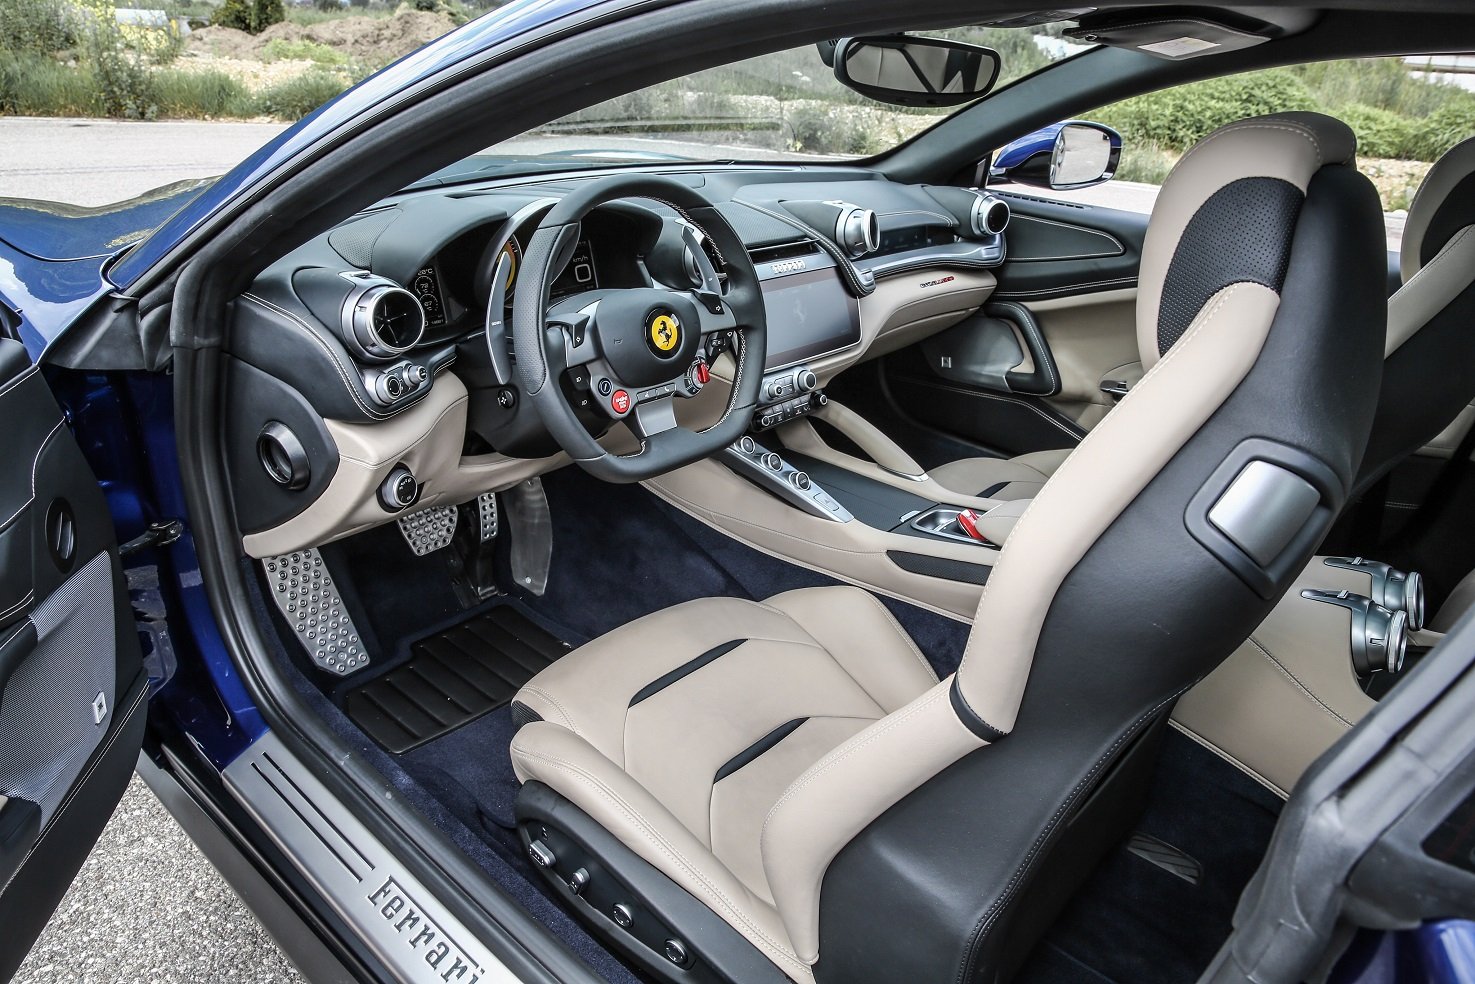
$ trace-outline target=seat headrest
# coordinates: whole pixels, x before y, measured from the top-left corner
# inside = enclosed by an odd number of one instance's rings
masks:
[[[1311,177],[1324,165],[1353,163],[1357,139],[1346,124],[1322,114],[1295,112],[1256,117],[1226,125],[1201,140],[1176,165],[1162,187],[1153,210],[1142,253],[1136,314],[1138,342],[1144,368],[1151,368],[1192,323],[1206,303],[1224,287],[1237,282],[1258,282],[1279,293],[1285,276],[1296,219]]]
[[[1400,253],[1401,281],[1406,284],[1444,247],[1456,231],[1475,222],[1475,136],[1457,145],[1442,156],[1433,166],[1418,189],[1406,220]]]

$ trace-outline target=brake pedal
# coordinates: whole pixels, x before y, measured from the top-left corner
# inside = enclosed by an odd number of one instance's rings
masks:
[[[438,506],[421,510],[399,517],[397,521],[400,532],[416,556],[425,556],[450,544],[456,531],[458,511],[454,506]]]
[[[370,660],[341,596],[317,549],[309,548],[286,555],[269,557],[262,561],[269,583],[271,597],[318,668],[343,677],[367,666]]]

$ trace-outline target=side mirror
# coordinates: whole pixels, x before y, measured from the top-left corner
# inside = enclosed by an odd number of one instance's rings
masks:
[[[1067,121],[1042,128],[1005,146],[998,154],[989,171],[990,179],[1058,190],[1069,190],[1092,186],[1110,179],[1118,167],[1122,149],[1122,137],[1117,131],[1102,124],[1084,121]]]
[[[990,48],[950,40],[898,35],[890,36],[847,38],[820,44],[821,57],[832,67],[838,82],[871,99],[895,105],[923,107],[959,105],[981,97],[993,87],[1001,67],[1000,55]]]

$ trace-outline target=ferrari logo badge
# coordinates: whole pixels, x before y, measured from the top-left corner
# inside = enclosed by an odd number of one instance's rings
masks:
[[[652,318],[649,324],[649,337],[652,345],[659,353],[669,353],[677,347],[680,341],[680,325],[674,315],[662,313]]]

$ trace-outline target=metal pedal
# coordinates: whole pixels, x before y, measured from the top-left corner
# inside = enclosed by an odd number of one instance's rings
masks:
[[[400,531],[416,556],[424,556],[449,545],[454,537],[457,523],[457,509],[452,506],[440,506],[424,509],[401,517],[397,520]]]
[[[314,547],[286,555],[266,558],[263,563],[271,589],[269,593],[318,668],[343,677],[368,665],[370,661],[359,634],[319,553]]]
[[[479,542],[485,543],[493,539],[497,536],[499,528],[499,518],[495,493],[487,492],[481,494],[477,500],[477,509],[479,524]]]

